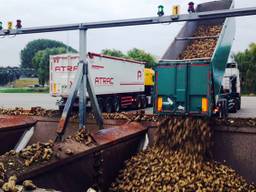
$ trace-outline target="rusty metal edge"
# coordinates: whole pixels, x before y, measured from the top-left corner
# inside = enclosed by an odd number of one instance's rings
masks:
[[[103,144],[94,146],[85,151],[63,159],[57,160],[53,160],[39,167],[33,168],[30,169],[32,170],[18,177],[18,182],[25,180],[45,172],[46,171],[59,167],[72,161],[76,159],[79,159],[86,155],[96,153],[94,152],[100,151],[115,145],[119,143],[122,143],[129,140],[137,137],[141,135],[146,134],[147,130],[147,128],[144,129],[132,134],[110,142]]]
[[[4,127],[0,129],[0,134],[1,132],[14,131],[18,129],[29,128],[35,125],[36,125],[37,122],[32,122],[34,123],[28,123],[20,125],[8,126]]]

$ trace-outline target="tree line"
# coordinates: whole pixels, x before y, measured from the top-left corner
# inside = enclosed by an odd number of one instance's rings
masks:
[[[36,75],[35,70],[33,69],[22,69],[18,67],[0,67],[0,86],[4,86],[11,82],[15,81],[15,80],[20,78],[21,77],[35,77]]]
[[[21,52],[21,68],[31,68],[35,70],[37,75],[39,79],[39,84],[43,85],[49,81],[49,56],[52,55],[68,53],[77,53],[77,50],[69,46],[68,46],[61,42],[47,39],[40,39],[29,42]],[[154,56],[140,49],[134,48],[125,53],[119,50],[111,49],[106,49],[102,50],[102,54],[118,57],[122,57],[146,62],[146,67],[151,67],[156,64],[156,60]]]
[[[121,57],[135,60],[139,61],[146,62],[146,66],[147,68],[151,68],[155,66],[157,61],[156,62],[156,57],[153,55],[144,51],[144,50],[136,48],[134,48],[130,50],[126,53],[123,53],[122,51],[114,49],[104,49],[102,50],[102,54],[117,57]]]
[[[39,80],[39,84],[44,85],[49,81],[49,59],[50,55],[62,54],[67,52],[76,53],[77,51],[73,48],[59,41],[52,40],[46,39],[40,39],[29,42],[21,52],[21,68],[31,68],[35,70],[38,78]]]
[[[37,76],[38,76],[40,84],[43,85],[49,81],[49,55],[61,54],[69,52],[74,53],[78,51],[71,47],[66,45],[62,42],[46,39],[40,39],[29,42],[26,46],[21,52],[21,69],[25,68],[34,69]],[[233,54],[233,59],[237,62],[240,71],[241,79],[241,89],[243,94],[256,93],[256,55],[256,44],[252,43],[245,51]],[[100,53],[111,56],[127,58],[136,60],[146,62],[146,67],[152,67],[157,63],[155,56],[141,49],[134,48],[125,53],[119,50],[113,49],[105,49]],[[9,81],[18,77],[17,73],[11,73],[8,71],[2,72],[0,69],[0,75],[2,79],[0,79],[1,83],[0,84],[3,84]]]
[[[245,51],[241,52],[239,52],[233,55],[234,60],[238,63],[239,71],[240,71],[241,83],[241,89],[243,94],[255,94],[256,92],[256,48],[256,44],[254,43],[252,43]]]
[[[19,78],[18,73],[17,75],[14,71],[10,70],[1,70],[0,68],[0,86],[3,86]]]

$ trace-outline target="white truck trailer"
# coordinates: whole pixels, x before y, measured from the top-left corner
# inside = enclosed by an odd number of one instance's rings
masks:
[[[130,107],[137,108],[145,108],[146,106],[151,104],[151,93],[146,93],[150,91],[145,91],[144,80],[144,73],[145,63],[123,58],[114,57],[93,53],[88,53],[87,57],[88,59],[88,69],[95,93],[96,93],[100,108],[105,112],[117,112],[122,109]],[[61,97],[61,100],[57,103],[60,109],[63,109],[71,87],[74,81],[76,72],[78,68],[79,56],[78,54],[63,54],[57,55],[50,56],[50,94],[55,97]],[[90,106],[90,100],[86,105]],[[78,97],[76,103],[78,106]]]

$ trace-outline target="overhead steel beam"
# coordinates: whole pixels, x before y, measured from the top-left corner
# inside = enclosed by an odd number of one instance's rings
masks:
[[[252,7],[250,8],[243,8],[237,9],[221,10],[215,11],[201,12],[189,14],[184,14],[176,16],[171,16],[155,17],[137,18],[133,19],[117,20],[110,21],[94,22],[82,23],[63,25],[44,26],[40,27],[26,28],[18,29],[20,30],[13,29],[9,31],[5,30],[0,31],[0,36],[28,34],[37,33],[53,32],[64,31],[87,29],[109,28],[129,26],[146,25],[177,22],[189,21],[193,21],[209,19],[232,17],[256,15],[256,7]]]

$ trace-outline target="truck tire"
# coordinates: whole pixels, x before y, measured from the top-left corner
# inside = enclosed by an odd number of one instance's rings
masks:
[[[141,99],[142,103],[142,107],[144,110],[147,106],[147,99],[144,95]]]
[[[227,105],[227,99],[226,101],[223,109],[224,111],[224,118],[227,118],[228,116],[228,105],[227,107],[228,103]]]
[[[120,102],[120,98],[117,96],[115,98],[114,96],[113,103],[113,112],[120,112],[121,108]]]
[[[135,105],[136,109],[141,109],[142,107],[142,98],[139,96],[137,96],[136,101],[136,107]]]
[[[104,112],[103,102],[104,104],[103,99],[104,98],[98,98],[98,101],[99,107],[102,113],[103,112]]]
[[[236,113],[237,111],[237,104],[233,105],[232,109],[229,111],[232,113]]]
[[[239,98],[237,98],[237,110],[240,110],[241,108],[241,99]]]
[[[104,108],[106,113],[110,113],[113,112],[113,102],[111,97],[107,97],[106,102],[105,100]]]
[[[65,106],[58,106],[60,114],[61,113],[62,113],[64,109]]]
[[[232,113],[236,113],[237,111],[237,100],[236,99],[232,99],[230,103],[229,104],[229,112]]]
[[[217,106],[219,107],[219,115],[218,113],[219,118],[226,118],[228,115],[228,108],[227,104],[228,106],[227,101],[226,99],[219,99]]]

